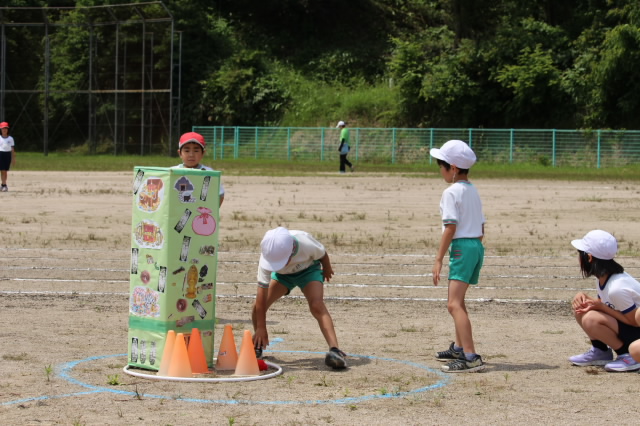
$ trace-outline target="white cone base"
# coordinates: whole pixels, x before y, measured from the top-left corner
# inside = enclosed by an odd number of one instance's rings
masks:
[[[154,380],[176,381],[183,382],[205,382],[209,383],[226,382],[236,382],[262,380],[272,378],[282,374],[283,370],[279,365],[265,360],[263,360],[268,366],[277,370],[275,372],[254,376],[242,376],[220,377],[212,377],[208,378],[204,377],[194,377],[190,378],[186,377],[181,377],[159,376],[156,374],[148,374],[130,370],[127,364],[123,369],[124,373],[137,377]]]

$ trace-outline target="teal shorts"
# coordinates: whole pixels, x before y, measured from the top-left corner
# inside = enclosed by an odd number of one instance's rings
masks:
[[[452,240],[449,254],[450,258],[449,269],[449,280],[458,280],[473,285],[477,284],[479,280],[479,274],[483,264],[484,254],[484,248],[480,239],[474,238],[461,238]]]
[[[276,272],[272,272],[271,278],[283,284],[289,291],[287,294],[296,287],[298,287],[302,290],[309,282],[316,281],[323,283],[324,277],[320,262],[317,259],[311,266],[301,271],[291,274],[280,274]]]

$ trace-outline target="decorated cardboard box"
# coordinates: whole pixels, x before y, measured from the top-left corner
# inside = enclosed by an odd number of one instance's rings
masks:
[[[218,236],[220,172],[180,168],[134,167],[130,281],[128,349],[128,362],[129,366],[159,371],[166,335],[169,330],[184,334],[188,338],[193,328],[199,328],[208,364],[212,368],[215,313]]]

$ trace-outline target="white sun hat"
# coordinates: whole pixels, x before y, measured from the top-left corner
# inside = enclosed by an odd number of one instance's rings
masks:
[[[468,169],[475,164],[477,158],[473,151],[464,141],[458,140],[449,140],[440,148],[432,148],[430,151],[430,155],[436,158],[444,161],[461,169]]]
[[[259,262],[260,267],[272,271],[280,271],[287,263],[292,254],[294,241],[292,236],[286,228],[279,227],[274,229],[267,231],[261,243],[261,256]]]
[[[617,252],[618,246],[615,237],[606,231],[600,230],[592,230],[585,235],[582,239],[574,240],[571,243],[575,248],[592,255],[594,257],[603,260],[610,260],[614,258]]]

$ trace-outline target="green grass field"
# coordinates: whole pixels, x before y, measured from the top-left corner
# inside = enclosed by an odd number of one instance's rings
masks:
[[[181,161],[176,157],[144,156],[80,155],[53,153],[46,156],[41,153],[22,153],[17,153],[17,164],[11,170],[46,171],[130,171],[136,166],[172,167]],[[640,165],[597,169],[591,168],[552,167],[536,164],[489,164],[479,163],[470,171],[473,178],[579,180],[610,180],[619,181],[640,180]],[[279,176],[301,176],[337,172],[338,161],[311,162],[299,161],[232,160],[213,161],[209,157],[203,163],[228,175]],[[419,164],[375,164],[357,163],[356,168],[358,173],[385,173],[412,176],[423,174],[438,174],[437,165],[425,163]]]

